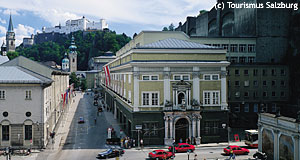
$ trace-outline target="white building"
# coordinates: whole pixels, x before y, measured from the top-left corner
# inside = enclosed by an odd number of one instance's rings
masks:
[[[37,148],[44,147],[49,141],[49,136],[51,132],[53,132],[58,121],[64,111],[72,101],[69,98],[68,103],[66,92],[69,91],[69,74],[40,64],[21,56],[20,56],[12,60],[2,64],[0,67],[0,112],[2,115],[0,118],[0,146],[3,147],[7,146],[18,147],[30,147]]]
[[[57,32],[58,33],[64,33],[68,34],[72,32],[75,32],[79,30],[83,31],[92,30],[102,30],[108,28],[108,24],[107,24],[105,19],[100,19],[100,21],[98,22],[90,21],[83,16],[83,18],[75,20],[67,20],[65,26],[61,26],[60,23],[58,26],[52,27],[43,27],[42,30],[45,33]]]

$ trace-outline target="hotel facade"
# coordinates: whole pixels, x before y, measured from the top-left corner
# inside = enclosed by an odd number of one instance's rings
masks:
[[[190,139],[192,143],[198,144],[203,143],[227,141],[227,129],[228,121],[226,69],[229,64],[226,60],[226,50],[219,47],[209,46],[190,41],[188,36],[181,32],[165,32],[143,31],[121,49],[117,52],[116,59],[106,64],[110,69],[110,80],[102,71],[100,82],[105,100],[106,107],[114,113],[114,118],[118,120],[126,134],[137,140],[139,136],[144,141],[144,145],[151,144],[161,144],[170,145],[175,141]]]

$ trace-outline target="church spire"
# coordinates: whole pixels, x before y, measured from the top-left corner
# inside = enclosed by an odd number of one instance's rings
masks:
[[[11,13],[10,16],[9,24],[8,28],[8,32],[15,32],[13,30],[13,26],[12,22]]]

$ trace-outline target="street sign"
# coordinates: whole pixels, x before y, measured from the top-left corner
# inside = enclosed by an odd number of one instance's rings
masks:
[[[137,125],[135,126],[137,130],[141,130],[142,129],[142,125]]]

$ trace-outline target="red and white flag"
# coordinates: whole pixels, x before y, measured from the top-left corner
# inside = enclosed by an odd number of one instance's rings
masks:
[[[111,80],[110,76],[110,72],[108,64],[107,66],[102,67],[104,68],[105,75],[106,85],[110,85]]]

